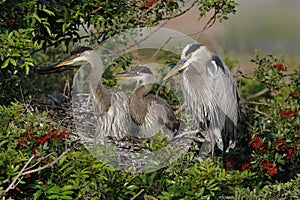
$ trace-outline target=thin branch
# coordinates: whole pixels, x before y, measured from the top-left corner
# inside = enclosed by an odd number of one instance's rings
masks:
[[[295,73],[285,74],[284,73],[283,77],[292,76],[297,74],[297,72],[293,72]]]
[[[179,13],[178,13],[175,15],[163,18],[161,19],[164,20],[168,20],[173,19],[182,15],[186,13],[191,9],[193,8],[196,3],[196,1],[194,1],[191,5],[190,7],[189,7],[185,10]]]
[[[270,104],[262,102],[246,102],[246,104],[251,104],[258,105],[262,105],[270,107],[272,107]]]
[[[29,167],[24,170],[28,171],[30,169],[31,169],[41,162],[42,160],[48,157],[53,154],[53,152],[51,153],[46,156],[40,158],[36,163]]]
[[[134,200],[135,199],[141,194],[145,191],[144,190],[145,189],[140,190],[137,194],[133,196],[130,200]]]
[[[246,99],[249,100],[260,96],[264,94],[270,90],[268,88],[264,88],[264,89],[254,94],[247,97]]]
[[[60,39],[59,39],[52,43],[47,45],[44,47],[42,47],[38,49],[34,50],[30,52],[31,55],[43,50],[52,46],[58,45],[60,43],[65,40],[70,39],[68,38],[62,38]],[[84,38],[88,38],[91,36],[87,35],[85,36],[83,36],[79,37],[79,40],[86,39]]]
[[[251,110],[265,116],[266,117],[270,119],[272,119],[274,118],[270,115],[261,111],[257,110],[256,109],[241,105],[241,107],[243,107],[249,110]]]
[[[18,180],[21,175],[23,175],[23,172],[32,160],[34,158],[34,154],[25,164],[21,170],[17,175],[12,182],[5,191],[6,191],[6,193],[10,190],[15,188],[16,187],[18,183],[16,184],[15,184],[17,180]]]
[[[205,31],[210,28],[215,24],[216,20],[216,18],[218,13],[215,9],[215,11],[213,15],[208,21],[203,28],[199,33],[197,37],[197,40],[200,38],[204,31]]]
[[[39,167],[39,168],[24,172],[21,174],[24,175],[34,173],[42,170],[52,166],[57,162],[66,154],[71,150],[69,149],[68,149],[65,151],[58,157],[53,161],[50,163],[42,167]]]
[[[96,8],[98,9],[92,10],[92,14],[94,14],[104,8],[101,6],[100,7]]]
[[[169,38],[160,48],[155,51],[155,52],[148,61],[149,64],[153,59],[153,57],[154,59],[156,55],[161,51],[164,46],[168,44],[168,43],[172,38],[173,37],[169,37]]]
[[[150,199],[151,200],[158,200],[158,199],[152,196],[148,195],[144,196],[144,199],[146,200]]]

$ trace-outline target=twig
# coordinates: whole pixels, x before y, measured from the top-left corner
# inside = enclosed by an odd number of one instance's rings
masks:
[[[141,194],[143,194],[141,193],[145,190],[143,189],[141,190],[137,193],[137,194],[133,196],[130,200],[134,200],[135,199]]]
[[[194,7],[194,6],[196,3],[196,1],[194,1],[191,5],[190,7],[189,7],[185,10],[175,15],[168,17],[162,18],[162,20],[169,20],[180,16],[184,14]]]
[[[26,171],[34,167],[38,164],[44,159],[48,157],[54,153],[52,153],[48,154],[48,155],[41,158],[34,164],[31,166],[25,169]]]
[[[243,107],[249,110],[255,111],[256,112],[260,114],[265,116],[266,117],[270,119],[272,119],[274,118],[270,115],[261,111],[257,110],[256,109],[241,105],[241,107]]]
[[[12,182],[5,191],[6,191],[6,193],[10,190],[15,188],[17,185],[18,184],[15,184],[17,180],[18,180],[21,175],[23,175],[23,172],[32,160],[34,158],[34,154],[25,164],[21,170],[17,175]]]
[[[68,149],[65,151],[58,157],[53,161],[50,163],[42,167],[39,167],[39,168],[28,171],[22,173],[22,175],[24,175],[37,172],[52,166],[57,162],[66,154],[71,150],[69,149]]]
[[[92,10],[92,14],[94,14],[104,8],[101,6],[100,7],[96,8],[98,9]]]
[[[49,44],[44,47],[39,48],[30,52],[31,56],[32,55],[40,51],[50,47],[53,46],[57,45],[63,41],[69,38],[62,38],[58,40],[57,40],[54,42]],[[89,38],[90,36],[88,35],[83,36],[79,37],[79,40],[86,39],[84,38]]]
[[[297,74],[297,72],[293,72],[295,73],[285,74],[284,73],[283,77],[292,76]]]
[[[154,200],[158,200],[158,199],[152,196],[148,195],[144,196],[144,199],[147,200],[149,199]]]
[[[246,102],[246,104],[251,104],[258,105],[262,105],[266,106],[271,107],[271,105],[267,103],[261,102]]]
[[[173,37],[169,37],[169,39],[164,43],[163,44],[158,50],[157,48],[157,50],[151,57],[148,61],[149,64],[157,54],[161,51],[164,46],[168,44],[168,43],[172,38]]]
[[[214,25],[216,21],[216,17],[218,13],[215,9],[215,11],[213,15],[208,21],[203,28],[199,33],[197,37],[197,40],[200,38],[204,31],[205,31],[210,28]]]
[[[264,89],[254,94],[247,97],[246,99],[249,100],[255,98],[264,94],[270,90],[268,88],[264,88]]]

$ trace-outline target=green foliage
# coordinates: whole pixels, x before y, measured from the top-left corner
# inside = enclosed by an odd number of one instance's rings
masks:
[[[31,191],[31,186],[36,180],[40,180],[51,171],[47,169],[42,173],[38,172],[34,173],[35,172],[30,173],[29,171],[45,165],[53,161],[65,148],[63,144],[69,133],[62,129],[54,127],[53,122],[47,118],[47,113],[33,113],[28,109],[19,104],[13,104],[8,108],[1,105],[0,110],[1,123],[0,134],[0,182],[3,189],[8,187],[18,175],[20,175],[17,182],[19,182],[18,189]],[[18,195],[18,191],[14,191],[12,194]],[[23,168],[27,162],[28,168]],[[8,190],[8,194],[12,193]]]
[[[225,155],[224,164],[222,157],[217,157],[214,163],[209,159],[200,163],[196,160],[194,152],[187,153],[167,167],[156,171],[142,174],[132,174],[122,171],[117,171],[112,167],[97,160],[87,151],[83,148],[72,149],[68,153],[61,157],[50,167],[34,172],[20,176],[17,187],[4,192],[20,172],[31,157],[35,157],[24,171],[35,169],[45,166],[59,157],[66,148],[66,137],[69,133],[57,126],[45,113],[32,112],[27,108],[19,104],[14,104],[10,107],[1,107],[0,112],[1,121],[0,154],[0,194],[6,198],[25,199],[129,199],[138,194],[137,199],[149,198],[170,199],[260,199],[265,197],[272,198],[295,198],[299,192],[299,154],[294,150],[295,157],[291,156],[291,160],[286,160],[288,154],[282,153],[279,146],[274,149],[263,146],[251,146],[255,140],[244,141],[247,145],[240,146],[230,155]],[[243,150],[252,152],[249,157],[239,160],[239,157],[228,158]],[[266,158],[271,163],[277,164],[262,170],[259,161]],[[297,88],[298,74],[294,74],[287,86],[291,88]],[[268,169],[272,167],[284,166],[286,168],[278,169],[278,173],[271,176]],[[257,126],[248,120],[246,128],[250,130]],[[293,141],[286,140],[284,147],[291,145]],[[155,141],[149,147],[154,148],[158,147]],[[267,152],[260,153],[265,147]],[[278,160],[272,160],[276,154]],[[261,139],[266,135],[260,134]],[[282,122],[286,121],[284,116]],[[268,138],[263,140],[264,144]],[[282,179],[283,175],[287,178]]]
[[[298,173],[298,176],[291,180],[291,181],[284,183],[278,183],[274,184],[266,185],[260,190],[251,190],[248,188],[237,188],[235,195],[235,199],[241,199],[241,200],[245,199],[245,200],[249,199],[253,200],[260,199],[298,199],[300,190],[299,184],[300,186],[300,177]]]
[[[83,0],[74,1],[52,0],[45,0],[37,1],[33,0],[25,1],[0,1],[0,8],[2,11],[0,15],[0,34],[1,38],[0,57],[0,64],[1,68],[0,75],[0,101],[5,102],[7,106],[14,98],[20,100],[26,100],[28,95],[24,90],[29,90],[32,95],[35,91],[29,83],[32,77],[25,77],[35,71],[34,66],[39,65],[53,63],[61,59],[61,55],[68,50],[69,45],[82,42],[93,46],[118,33],[133,28],[144,27],[156,25],[159,21],[171,16],[175,13],[181,12],[179,5],[183,0],[172,1],[168,0],[150,1],[125,0],[113,1]],[[234,4],[231,2],[224,2],[219,0],[219,4],[217,3],[206,7],[201,13],[204,14],[210,10],[215,8],[219,12],[225,12],[219,16],[223,18],[230,12],[232,12]],[[25,99],[19,99],[23,95]]]
[[[34,72],[34,65],[55,62],[60,58],[63,52],[67,51],[69,44],[84,41],[92,45],[103,41],[113,35],[126,29],[140,27],[151,26],[156,24],[165,17],[172,15],[175,12],[180,12],[177,1],[164,0],[160,1],[97,1],[93,0],[68,2],[64,1],[1,1],[0,6],[2,11],[0,17],[0,33],[1,37],[0,58],[1,71],[0,72],[0,101],[7,105],[15,99],[22,101],[26,101],[28,96],[36,93],[32,80],[37,78],[31,73]],[[108,85],[115,84],[109,82],[109,78],[104,78]]]
[[[255,72],[255,76],[258,81],[271,91],[271,97],[266,96],[259,99],[259,101],[248,106],[254,113],[248,113],[251,117],[248,129],[251,140],[249,146],[252,150],[251,156],[252,168],[256,171],[262,171],[261,175],[280,181],[286,181],[295,176],[300,171],[299,148],[300,143],[299,132],[300,123],[299,116],[300,107],[299,106],[299,77],[300,73],[299,68],[289,75],[287,72],[287,68],[282,59],[278,59],[273,55],[269,55],[262,57],[257,54],[255,59],[251,60],[258,66]]]
[[[137,195],[136,199],[247,199],[297,199],[300,192],[300,136],[299,106],[300,70],[291,70],[283,59],[273,55],[262,56],[257,53],[252,61],[256,66],[254,79],[240,78],[238,82],[241,96],[241,118],[238,129],[239,143],[233,151],[221,156],[217,154],[215,163],[208,159],[200,163],[196,160],[194,152],[188,152],[170,165],[162,169],[142,174],[133,174],[122,171],[118,171],[111,166],[96,160],[84,147],[74,148],[68,142],[69,133],[45,112],[38,112],[28,106],[14,103],[9,106],[0,106],[0,198],[27,199],[129,199]],[[31,82],[36,81],[32,68],[35,64],[58,60],[69,44],[84,40],[93,45],[125,29],[137,27],[151,26],[178,9],[178,2],[166,0],[158,1],[35,1],[1,1],[0,28],[1,39],[0,56],[1,71],[0,102],[7,105],[14,97],[22,97],[16,88],[26,97],[30,94]],[[200,18],[213,9],[214,13],[212,20],[224,20],[236,12],[237,3],[231,0],[198,0]],[[103,81],[106,86],[113,86],[117,83],[111,77],[120,65],[124,68],[131,63],[132,55],[126,55],[114,61],[104,75]],[[167,145],[165,138],[159,135],[144,146],[153,151]],[[167,85],[159,93],[173,105],[179,106],[178,100]],[[163,64],[174,65],[178,59],[164,52],[156,56],[169,60]],[[262,90],[269,90],[265,93],[257,96],[250,101],[244,100]],[[237,62],[226,56],[225,61],[232,68]],[[170,69],[164,68],[159,72],[164,74]],[[154,94],[158,88],[157,84],[153,90]],[[79,28],[83,28],[83,32],[79,32]]]
[[[213,17],[218,19],[221,23],[223,20],[227,20],[229,18],[228,15],[231,14],[235,14],[236,12],[236,8],[238,5],[238,3],[232,0],[198,0],[197,2],[199,5],[199,12],[200,18],[207,15],[208,12],[213,10],[214,12],[214,13]]]

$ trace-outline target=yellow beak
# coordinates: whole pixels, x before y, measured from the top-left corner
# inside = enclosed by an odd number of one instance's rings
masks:
[[[53,67],[56,68],[68,65],[73,63],[73,60],[65,60],[67,61],[63,61],[59,63],[55,66]]]
[[[173,67],[163,79],[163,83],[165,81],[174,75],[178,72],[186,67],[186,64],[187,60],[185,59],[180,60],[178,63],[177,63],[175,67]]]

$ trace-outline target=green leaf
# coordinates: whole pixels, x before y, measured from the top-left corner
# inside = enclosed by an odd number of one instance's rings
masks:
[[[46,191],[46,192],[50,194],[53,193],[59,194],[60,192],[60,187],[59,187],[55,185],[53,186]]]
[[[47,26],[45,26],[46,29],[48,34],[49,34],[50,37],[51,35],[51,31],[49,27]]]
[[[64,195],[59,197],[61,198],[59,199],[65,199],[70,200],[68,199],[72,199],[74,198],[70,196],[66,196]]]
[[[47,198],[50,199],[61,199],[61,196],[55,194],[55,195],[48,196]]]
[[[62,195],[66,195],[64,196],[68,195],[71,195],[75,192],[73,191],[65,191],[60,194]]]
[[[67,24],[65,22],[62,27],[62,32],[65,33],[67,29]]]
[[[32,17],[38,21],[39,23],[43,23],[42,22],[39,16],[35,13],[33,13]]]
[[[75,187],[70,185],[66,185],[68,186],[63,186],[65,187],[61,188],[61,191],[66,191],[70,190],[75,189]]]
[[[54,12],[53,12],[50,10],[44,8],[41,10],[48,14],[52,16],[55,16]]]
[[[43,192],[42,190],[38,190],[34,193],[33,198],[35,200],[39,199],[39,198]]]
[[[7,67],[9,63],[10,59],[8,57],[3,63],[1,66],[2,69]]]
[[[29,66],[26,62],[25,69],[25,74],[28,75],[29,73]]]

